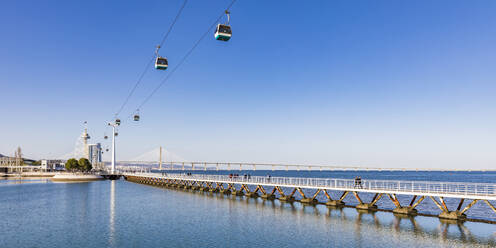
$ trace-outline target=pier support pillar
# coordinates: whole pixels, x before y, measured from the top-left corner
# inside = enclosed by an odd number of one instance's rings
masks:
[[[220,188],[219,193],[224,194],[231,194],[231,190],[229,189],[221,189]]]
[[[242,185],[242,189],[244,189],[246,193],[245,192],[245,196],[251,198],[255,198],[259,197],[258,190],[259,190],[259,186],[257,186],[256,190],[252,192],[249,189],[247,185]]]
[[[459,221],[463,221],[466,219],[466,215],[462,213],[459,211],[444,211],[438,216],[440,219],[455,220]]]
[[[255,198],[259,197],[258,193],[256,192],[247,192],[245,195],[246,197]]]
[[[393,214],[404,215],[408,215],[410,216],[417,215],[417,210],[409,206],[408,207],[398,206],[400,207],[396,207],[393,211]]]
[[[276,187],[274,187],[272,191],[269,193],[264,189],[262,185],[260,185],[256,187],[259,188],[262,194],[261,197],[262,198],[266,200],[274,200],[275,198],[275,194],[274,194],[276,190]]]
[[[371,203],[364,203],[361,199],[356,191],[353,192],[359,203],[355,206],[357,210],[364,210],[371,211],[375,211],[379,208],[374,204],[382,197],[382,193],[376,193],[373,198]]]
[[[292,196],[286,195],[284,196],[280,196],[280,198],[278,200],[285,202],[294,202],[295,200],[296,199]]]
[[[296,191],[296,189],[295,187],[289,195],[285,195],[283,191],[280,187],[277,186],[276,190],[277,189],[280,195],[279,200],[279,201],[286,202],[293,202],[295,201],[295,197],[293,196]]]
[[[231,194],[237,196],[242,196],[244,195],[243,188],[242,186],[241,189],[238,190],[236,189],[234,184],[229,184],[228,190],[229,189],[233,190],[232,191]]]
[[[401,206],[400,202],[395,194],[387,194],[388,196],[396,207],[393,211],[393,214],[400,215],[405,215],[412,216],[417,215],[417,210],[414,208],[418,205],[424,200],[425,196],[422,196],[416,203],[415,201],[417,197],[418,196],[413,196],[409,206]]]
[[[302,198],[300,201],[301,203],[314,205],[318,203],[318,200],[317,199],[309,198]]]
[[[348,194],[349,192],[347,191],[343,192],[343,193],[340,198],[341,199],[335,200],[334,201],[328,193],[327,190],[323,190],[325,195],[328,199],[329,200],[325,203],[327,206],[336,207],[343,207],[345,204],[344,199]]]
[[[238,196],[243,196],[244,195],[243,190],[234,190],[230,193],[233,195]]]
[[[361,203],[363,204],[358,204],[356,205],[356,209],[361,210],[365,210],[376,211],[377,209],[377,205],[372,205],[368,203]]]
[[[304,204],[309,204],[313,205],[318,204],[318,200],[316,198],[321,191],[321,189],[318,189],[315,194],[311,197],[306,197],[306,196],[303,191],[299,188],[297,188],[298,191],[302,197],[303,198],[299,201]]]
[[[346,204],[342,201],[338,200],[330,200],[325,203],[327,206],[338,207],[342,207]]]
[[[495,207],[487,200],[482,200],[493,210],[496,214],[496,207]]]
[[[263,194],[262,193],[261,198],[268,200],[273,200],[275,199],[275,195],[273,194]]]
[[[466,217],[465,212],[478,202],[477,198],[467,205],[464,209],[460,211],[461,208],[465,199],[461,199],[456,210],[454,211],[450,211],[445,203],[444,199],[443,197],[439,197],[440,201],[439,203],[433,196],[430,197],[437,207],[442,211],[440,215],[438,217],[441,219],[452,220],[461,221],[465,221]]]

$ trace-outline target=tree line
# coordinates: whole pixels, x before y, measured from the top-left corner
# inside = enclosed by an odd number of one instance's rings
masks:
[[[86,158],[81,158],[78,160],[74,158],[68,159],[65,165],[66,170],[71,171],[78,171],[87,172],[92,170],[92,165],[90,161]]]

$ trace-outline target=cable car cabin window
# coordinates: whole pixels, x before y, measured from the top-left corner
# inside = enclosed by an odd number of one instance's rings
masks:
[[[167,65],[168,64],[166,59],[160,58],[158,58],[156,62],[156,64],[163,65]]]
[[[218,31],[221,33],[231,34],[231,30],[230,26],[222,25],[221,25],[218,27]]]

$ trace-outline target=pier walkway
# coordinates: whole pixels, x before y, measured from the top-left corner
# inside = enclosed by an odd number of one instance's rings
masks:
[[[457,220],[466,220],[465,212],[480,201],[485,202],[496,214],[496,209],[490,201],[496,201],[496,184],[441,182],[405,181],[377,180],[362,180],[358,182],[352,179],[318,178],[284,177],[240,176],[193,174],[151,173],[140,173],[124,172],[123,175],[127,181],[165,187],[171,187],[250,197],[260,197],[270,200],[276,199],[288,202],[298,201],[305,204],[318,204],[317,195],[324,194],[327,200],[326,206],[343,207],[347,196],[352,194],[358,202],[354,207],[360,210],[368,210],[373,211],[378,210],[376,204],[383,196],[387,196],[396,207],[392,213],[407,215],[417,215],[416,207],[428,197],[442,211],[438,218]],[[445,198],[455,198],[460,200],[455,209],[448,208]],[[412,197],[408,204],[401,204],[396,195],[408,195]],[[364,193],[370,193],[374,195],[370,202],[365,202],[359,195]],[[331,192],[338,193],[339,197],[331,198]],[[464,206],[466,200],[470,202]]]

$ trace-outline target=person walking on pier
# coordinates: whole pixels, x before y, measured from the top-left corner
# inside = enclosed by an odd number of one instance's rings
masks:
[[[354,187],[356,188],[360,188],[360,189],[364,188],[362,186],[362,181],[360,176],[356,176],[358,177],[355,177],[354,183]]]
[[[362,181],[360,176],[356,176],[358,177],[355,177],[355,182],[354,180],[355,184],[354,187],[357,188],[361,189],[363,188],[362,185]]]

